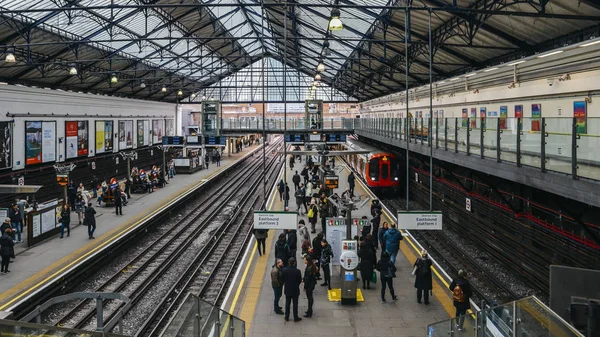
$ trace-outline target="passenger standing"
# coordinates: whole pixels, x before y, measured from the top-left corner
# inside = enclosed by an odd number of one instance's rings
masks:
[[[306,266],[305,268],[303,280],[305,290],[308,302],[308,308],[304,316],[304,317],[308,318],[312,317],[314,300],[313,295],[314,289],[316,285],[317,281],[318,270],[311,256],[307,256],[303,259]]]
[[[309,180],[308,167],[306,167],[301,171],[301,175],[304,179],[304,183],[305,185],[307,184]]]
[[[291,169],[295,168],[294,167],[294,163],[295,163],[294,159],[294,155],[291,155],[289,161],[290,170]]]
[[[359,250],[358,255],[360,259],[360,268],[361,276],[363,283],[363,289],[370,289],[370,285],[373,275],[374,267],[376,263],[376,256],[373,250],[373,244],[369,241],[364,241],[361,245]]]
[[[386,250],[390,257],[390,260],[395,264],[396,259],[399,249],[400,245],[400,241],[403,240],[402,234],[397,230],[395,224],[391,224],[391,228],[388,229],[384,235],[384,237],[386,244]]]
[[[4,232],[0,238],[0,248],[1,264],[1,268],[0,272],[5,273],[11,272],[8,270],[10,259],[15,257],[14,252],[14,242],[12,238],[12,228],[6,228]]]
[[[308,215],[308,219],[311,225],[311,233],[315,233],[316,231],[316,224],[318,217],[318,209],[315,203],[311,203],[309,207],[307,215]]]
[[[287,244],[289,251],[289,256],[293,258],[296,258],[297,248],[297,234],[296,230],[288,230],[287,240]]]
[[[217,149],[215,156],[216,160],[216,163],[217,167],[220,167],[221,157],[220,153]]]
[[[122,212],[122,206],[121,191],[119,187],[116,187],[114,191],[114,202],[116,211],[116,215],[123,215]]]
[[[295,187],[295,191],[298,191],[300,185],[301,179],[299,173],[298,175],[298,171],[295,171],[295,173],[292,179],[292,183],[293,182]]]
[[[302,206],[304,206],[306,214],[308,211],[305,201],[305,193],[302,184],[300,184],[301,186],[295,193],[295,197],[297,209],[297,214],[299,215],[303,215],[302,211],[301,210]]]
[[[376,210],[375,215],[371,220],[372,228],[372,235],[375,237],[379,236],[378,235],[380,225],[381,217],[381,210]]]
[[[321,232],[316,235],[316,236],[312,241],[312,248],[313,250],[311,256],[319,268],[320,271],[321,267],[320,269],[321,264],[320,261],[322,249],[321,242],[322,241],[324,236],[322,232]],[[319,278],[317,279],[321,279],[318,271]]]
[[[62,222],[60,238],[63,238],[65,229],[67,230],[67,237],[71,236],[70,235],[70,223],[71,219],[70,218],[71,208],[69,204],[66,204],[63,208],[61,212],[60,218],[61,224]]]
[[[381,213],[382,209],[382,206],[379,200],[377,199],[376,199],[372,201],[371,208],[370,207],[371,216],[374,217]]]
[[[95,239],[94,234],[96,227],[96,221],[95,216],[96,212],[92,205],[91,201],[86,208],[85,211],[84,223],[87,225],[88,229],[88,233],[89,239]]]
[[[22,239],[20,227],[21,216],[19,213],[19,209],[17,204],[14,204],[9,212],[9,216],[11,220],[12,231],[13,235],[13,240],[16,242],[22,242],[21,238]]]
[[[350,196],[354,196],[355,181],[355,177],[353,172],[350,172],[350,173],[347,179],[349,187]]]
[[[28,201],[24,199],[18,199],[16,203],[17,203],[19,210],[20,215],[21,217],[20,224],[20,228],[21,232],[23,232],[23,228],[25,224],[25,208],[29,206]]]
[[[79,224],[82,224],[83,215],[85,206],[85,203],[83,198],[81,194],[78,194],[76,198],[75,207],[78,217]]]
[[[275,258],[280,259],[284,262],[284,267],[290,256],[289,253],[289,248],[286,241],[286,237],[285,233],[281,233],[278,238],[275,245]]]
[[[210,158],[207,152],[204,157],[204,158],[206,169],[209,169],[209,166]]]
[[[285,184],[283,180],[284,179],[281,179],[278,185],[277,189],[279,193],[280,199],[280,201],[283,201],[283,194],[285,190]]]
[[[290,193],[290,189],[286,181],[284,188],[284,193],[283,197],[284,201],[284,206],[287,207],[289,206]]]
[[[68,201],[70,205],[74,205],[77,194],[77,188],[73,180],[71,180],[67,187],[68,197],[69,201]]]
[[[132,183],[130,178],[126,178],[125,185],[125,192],[127,196],[128,199],[132,198],[131,197],[130,193],[131,191],[131,187]]]
[[[305,222],[302,218],[300,221],[299,219],[298,230],[302,241],[309,241],[309,244],[311,239],[310,236],[309,231],[305,224]]]
[[[329,290],[331,290],[330,269],[330,263],[333,256],[333,252],[331,247],[328,243],[326,239],[322,239],[321,244],[322,248],[321,253],[321,267],[324,273],[324,283],[320,286],[327,286]]]
[[[389,287],[393,302],[397,300],[394,290],[393,285],[393,280],[396,276],[395,274],[396,268],[390,258],[390,255],[384,251],[381,256],[381,258],[377,265],[377,269],[380,271],[381,285],[381,302],[386,304],[385,294],[386,286]]]
[[[379,230],[377,235],[378,243],[382,250],[385,250],[386,248],[385,237],[384,237],[389,227],[389,224],[386,222],[384,222],[382,227]]]
[[[265,252],[266,240],[268,236],[268,230],[264,229],[254,229],[254,234],[257,241],[257,247],[259,255],[260,256],[261,256],[266,253]],[[262,247],[262,255],[261,252],[261,245]]]
[[[5,218],[5,220],[0,226],[0,235],[4,234],[7,229],[12,229],[11,224],[11,219],[9,218]],[[12,233],[12,230],[11,231]]]
[[[413,267],[416,267],[415,275],[416,277],[414,286],[417,290],[417,302],[420,303],[424,292],[424,304],[427,305],[429,304],[429,294],[432,289],[432,273],[431,268],[432,262],[428,255],[427,251],[423,250],[420,257],[416,260]]]
[[[272,286],[274,293],[274,312],[281,315],[285,313],[281,309],[283,308],[279,305],[280,298],[282,297],[283,287],[284,282],[282,270],[283,266],[283,261],[280,259],[276,259],[276,262],[271,271],[271,280]]]
[[[284,291],[286,297],[285,312],[285,320],[289,322],[290,310],[290,306],[293,302],[293,308],[294,322],[300,321],[301,319],[298,315],[298,301],[300,293],[300,289],[299,287],[302,281],[302,276],[300,270],[297,269],[296,263],[296,259],[293,257],[291,257],[288,262],[288,266],[284,268],[283,267]]]
[[[466,312],[470,307],[470,299],[472,295],[472,290],[465,271],[461,269],[458,273],[458,278],[452,281],[449,288],[453,295],[453,303],[456,308],[456,313],[455,317],[458,318],[458,323],[456,326],[459,331],[463,331],[463,328]]]

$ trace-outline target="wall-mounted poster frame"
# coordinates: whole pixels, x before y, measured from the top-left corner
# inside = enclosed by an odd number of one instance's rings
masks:
[[[165,136],[175,136],[175,123],[174,119],[166,119],[165,122]]]
[[[129,149],[133,148],[133,120],[123,120],[118,122],[118,136],[119,150]]]
[[[152,122],[152,144],[162,144],[162,136],[164,136],[164,119],[153,119]]]
[[[444,126],[444,110],[439,110],[438,118],[440,119],[439,124],[439,126]]]
[[[25,121],[25,130],[26,134],[25,149],[25,165],[33,165],[54,162],[56,161],[56,121]]]
[[[516,118],[523,118],[523,105],[515,105],[514,116]]]
[[[0,170],[12,168],[12,155],[13,151],[12,144],[12,135],[13,131],[12,127],[13,123],[8,121],[4,122],[0,122]]]
[[[467,108],[463,108],[462,111],[462,124],[461,122],[462,127],[467,127],[468,125],[468,110]]]
[[[71,159],[81,157],[88,156],[89,152],[89,121],[65,121],[65,159]]]
[[[586,101],[574,101],[574,115],[576,126],[576,132],[579,134],[587,134],[587,105]]]
[[[542,115],[541,108],[541,104],[532,104],[532,111],[531,130],[534,131],[541,131],[540,125],[541,123],[541,113]]]
[[[480,107],[480,112],[481,128],[484,129],[486,128],[486,124],[485,126],[486,120],[486,111],[487,111],[486,107]]]
[[[470,120],[471,128],[476,128],[477,114],[477,108],[471,108]]]
[[[114,124],[112,120],[106,120],[102,121],[95,121],[95,130],[96,142],[95,146],[96,154],[108,153],[113,152],[114,146]]]
[[[137,120],[136,123],[136,147],[139,148],[145,146],[144,139],[145,141],[144,125],[144,121],[142,120]]]
[[[500,106],[500,129],[507,129],[507,106]]]

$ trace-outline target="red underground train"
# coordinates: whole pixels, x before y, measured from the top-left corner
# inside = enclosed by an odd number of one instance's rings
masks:
[[[400,163],[397,157],[393,154],[376,148],[370,145],[360,142],[352,137],[348,137],[347,142],[341,146],[346,150],[352,150],[356,151],[361,150],[369,151],[369,154],[351,154],[342,156],[345,161],[353,170],[357,176],[361,179],[375,192],[393,192],[399,188]]]

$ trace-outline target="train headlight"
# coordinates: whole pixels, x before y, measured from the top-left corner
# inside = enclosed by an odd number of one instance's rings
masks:
[[[394,180],[397,181],[398,181],[398,177],[395,177]]]
[[[375,181],[375,177],[371,177],[371,180],[374,181]]]

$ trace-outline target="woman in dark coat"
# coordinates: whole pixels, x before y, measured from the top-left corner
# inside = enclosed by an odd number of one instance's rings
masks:
[[[313,260],[311,256],[306,256],[304,259],[306,266],[303,279],[304,287],[307,296],[308,302],[308,308],[304,316],[304,317],[308,318],[312,317],[314,300],[313,296],[313,292],[317,282],[318,269]]]
[[[95,216],[96,212],[92,205],[91,201],[86,208],[84,221],[85,223],[88,227],[88,231],[89,239],[95,239],[94,234],[96,227],[96,221]]]
[[[388,287],[392,296],[392,300],[395,301],[397,300],[394,290],[393,285],[393,278],[395,278],[396,267],[395,267],[393,262],[391,261],[389,253],[386,251],[382,251],[381,258],[377,264],[377,268],[380,272],[381,282],[381,302],[386,303],[385,295],[386,291],[386,286]]]
[[[360,259],[360,268],[361,276],[363,283],[363,289],[370,289],[370,285],[374,269],[376,262],[376,257],[372,243],[369,241],[363,241],[358,252],[358,255]]]
[[[287,266],[288,260],[290,256],[289,251],[289,247],[287,244],[286,238],[286,234],[285,233],[281,233],[278,238],[275,245],[275,257],[276,259],[280,259],[284,262],[284,266]]]
[[[6,228],[4,232],[0,238],[0,248],[1,264],[1,268],[0,272],[5,273],[11,272],[8,270],[10,259],[15,257],[14,252],[14,242],[12,238],[12,228]]]
[[[417,300],[420,304],[424,292],[424,302],[427,306],[429,303],[429,295],[432,288],[432,273],[431,268],[432,262],[428,255],[427,251],[423,250],[421,254],[423,255],[417,259],[413,267],[416,267],[415,274],[415,282],[414,286],[417,290]]]
[[[61,224],[62,222],[60,238],[63,238],[65,229],[67,230],[67,236],[70,236],[70,221],[71,221],[70,217],[71,209],[69,204],[66,204],[62,210],[61,213]]]

